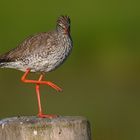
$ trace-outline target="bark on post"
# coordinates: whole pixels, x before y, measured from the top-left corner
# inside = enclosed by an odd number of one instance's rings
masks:
[[[89,123],[86,118],[82,117],[74,116],[70,116],[60,117],[52,119],[43,118],[43,119],[35,117],[36,116],[29,116],[27,117],[15,117],[4,119],[0,121],[0,140],[91,140],[91,136],[90,127]]]

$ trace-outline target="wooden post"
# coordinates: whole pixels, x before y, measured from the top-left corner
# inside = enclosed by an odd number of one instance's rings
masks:
[[[34,116],[29,116],[31,117],[15,117],[4,119],[0,121],[0,140],[91,140],[90,126],[89,123],[86,118],[82,117],[74,116],[70,116],[60,117],[52,119],[42,118],[38,118]]]

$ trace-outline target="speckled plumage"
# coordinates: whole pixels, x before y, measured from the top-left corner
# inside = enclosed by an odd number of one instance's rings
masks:
[[[0,56],[0,67],[5,68],[12,68],[17,69],[22,71],[26,71],[26,69],[30,69],[32,73],[33,72],[48,72],[53,70],[63,63],[64,61],[70,53],[72,49],[72,40],[70,34],[70,20],[68,16],[62,16],[58,18],[56,28],[54,31],[49,32],[45,32],[34,35],[26,39],[16,48]]]

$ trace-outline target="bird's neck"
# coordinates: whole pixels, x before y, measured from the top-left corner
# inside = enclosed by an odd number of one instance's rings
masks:
[[[60,41],[63,45],[64,44],[69,47],[70,46],[72,46],[72,41],[70,33],[65,33],[61,31],[57,31],[59,43]]]
[[[64,40],[71,39],[71,37],[70,33],[60,32],[62,31],[57,31],[58,35],[59,38]]]

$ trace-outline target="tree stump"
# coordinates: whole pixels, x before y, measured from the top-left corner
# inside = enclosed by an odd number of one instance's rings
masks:
[[[38,118],[34,116],[26,117],[15,117],[4,119],[0,121],[0,140],[91,140],[90,125],[86,118],[78,116],[68,116],[55,118],[51,119],[45,118]]]

